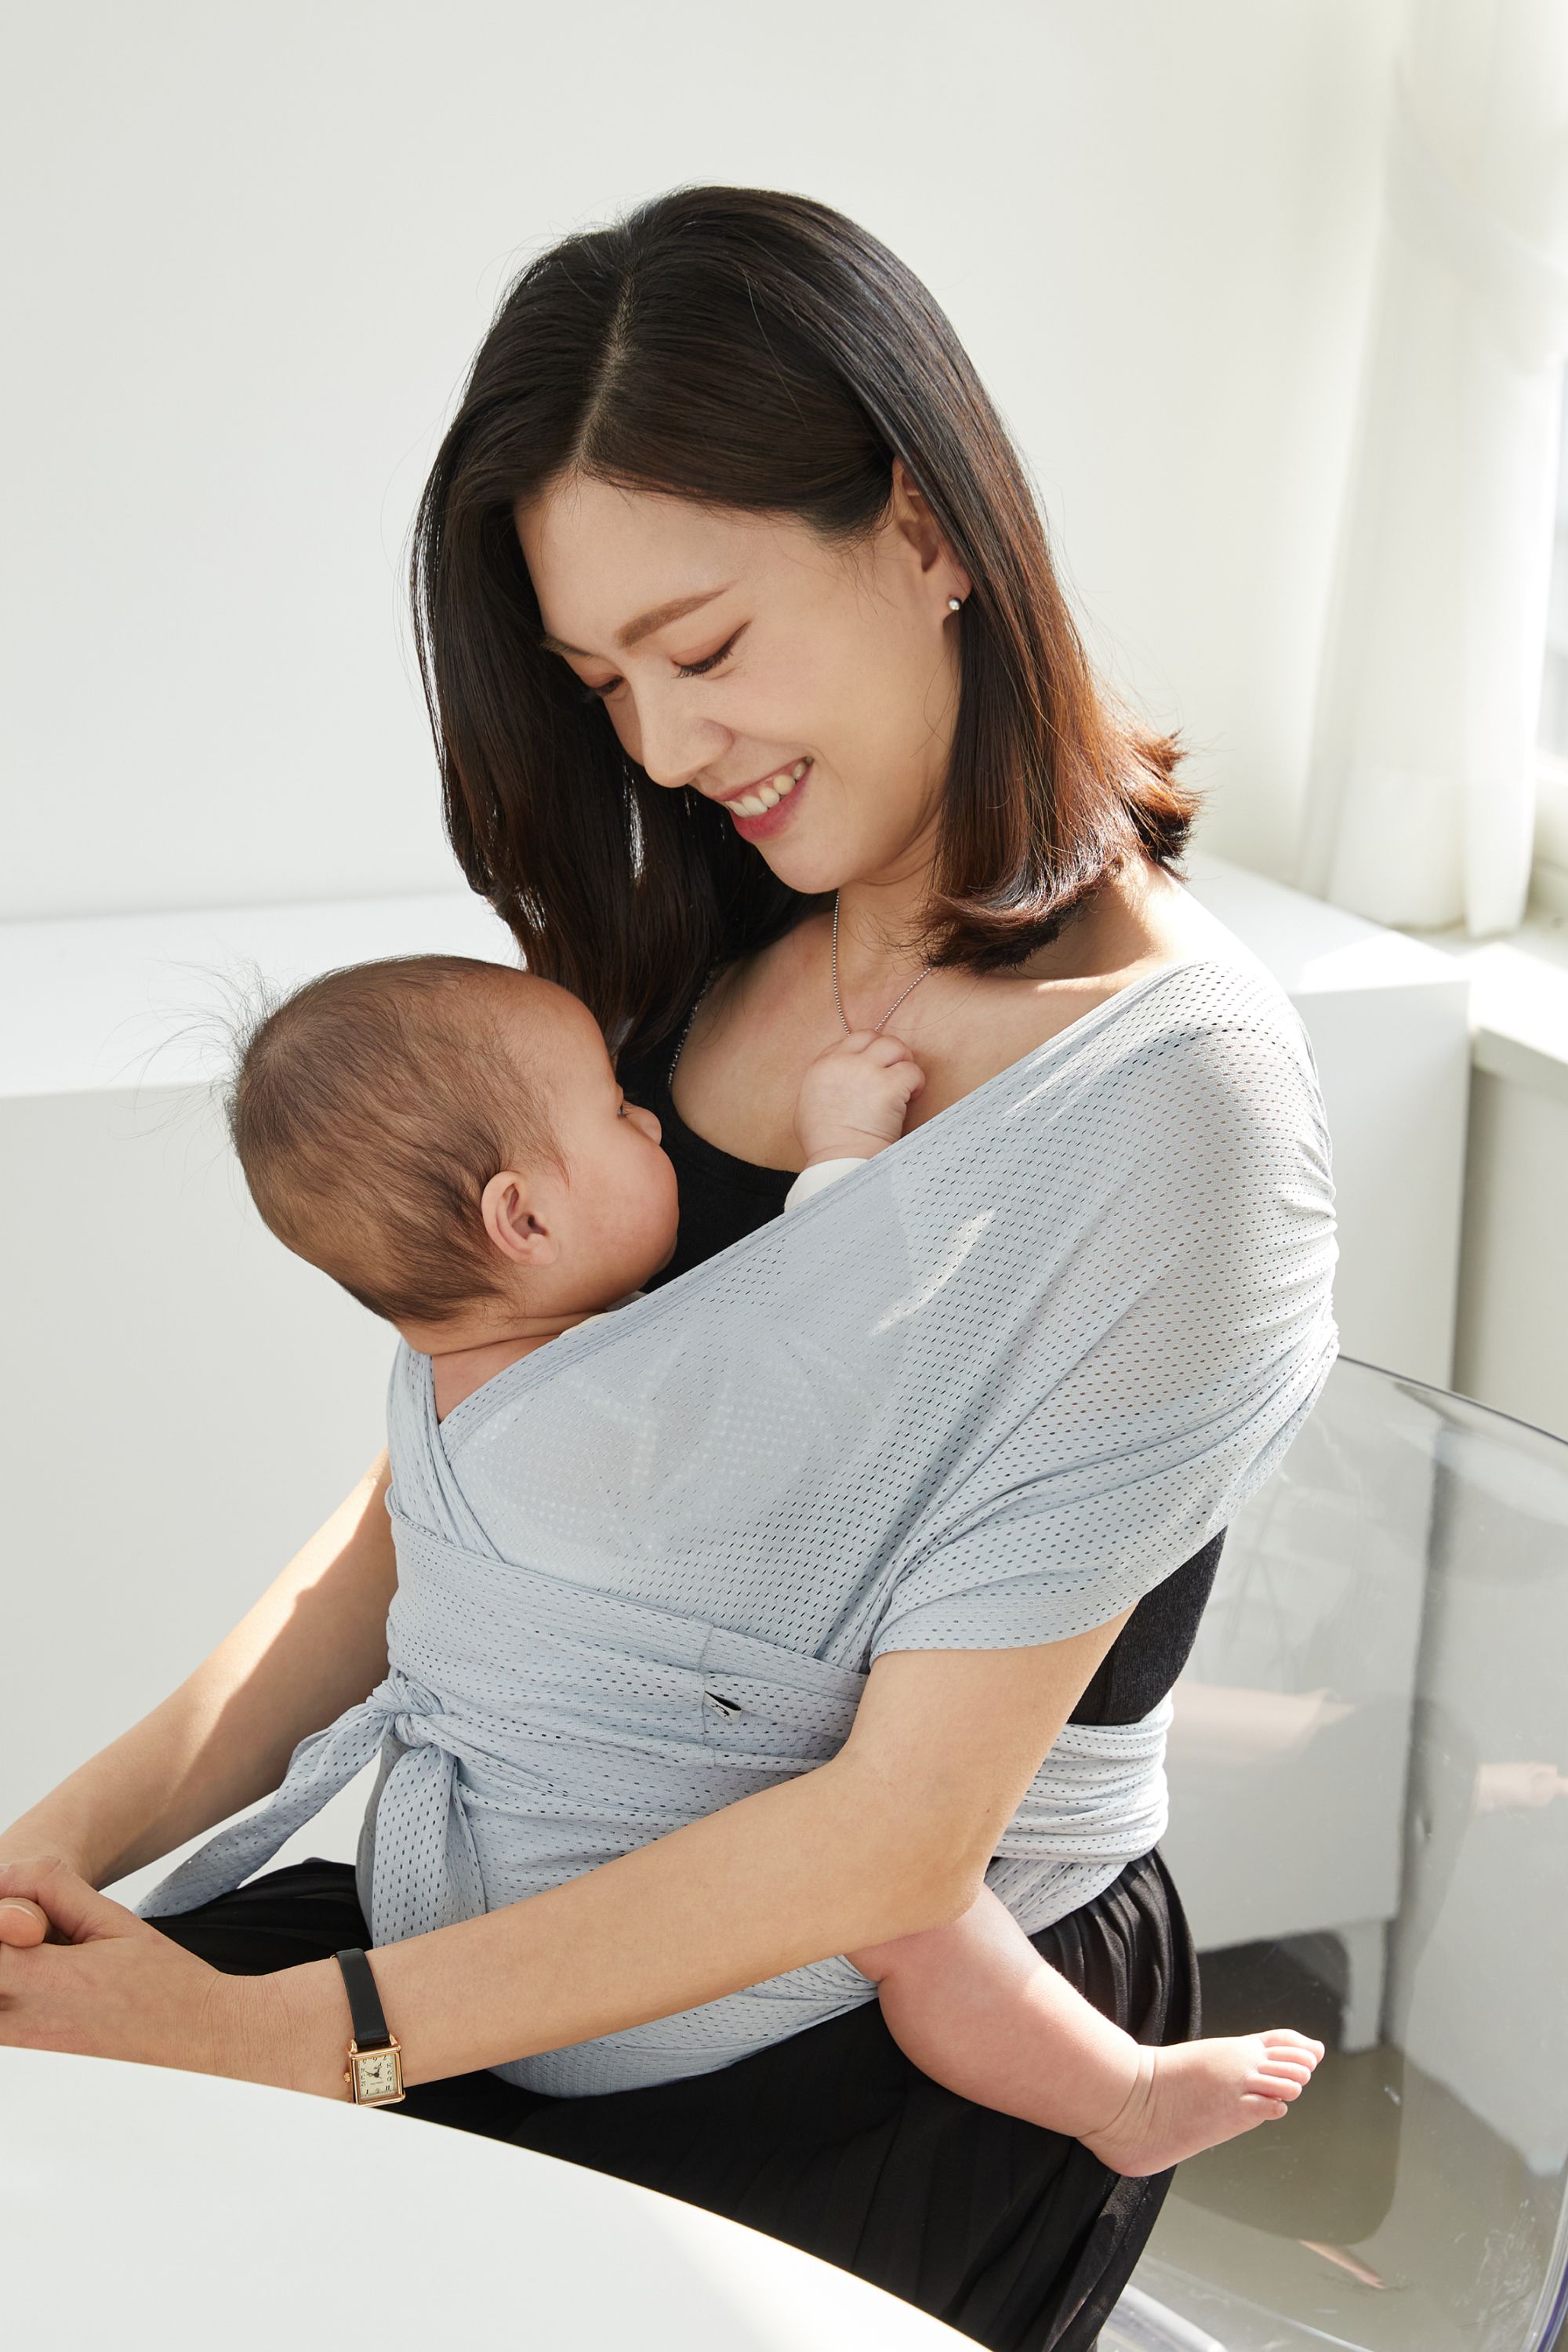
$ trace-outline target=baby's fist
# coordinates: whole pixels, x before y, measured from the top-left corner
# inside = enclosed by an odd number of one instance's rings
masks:
[[[925,1086],[924,1074],[905,1045],[884,1031],[857,1031],[827,1048],[811,1063],[802,1082],[795,1112],[795,1129],[809,1165],[827,1159],[871,1156],[901,1135],[909,1105]]]

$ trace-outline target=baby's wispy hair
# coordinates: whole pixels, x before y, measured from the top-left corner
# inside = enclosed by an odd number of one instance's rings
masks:
[[[536,984],[504,966],[458,956],[424,955],[363,963],[325,972],[284,997],[254,1002],[240,1025],[225,1107],[235,1149],[261,1218],[287,1245],[324,1270],[369,1309],[395,1322],[439,1323],[496,1290],[497,1259],[484,1229],[480,1199],[490,1177],[508,1165],[561,1164],[540,1072],[524,1069],[505,1034],[506,992]]]

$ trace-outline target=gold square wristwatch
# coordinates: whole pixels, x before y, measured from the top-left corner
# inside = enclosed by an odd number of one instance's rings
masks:
[[[343,2077],[354,2104],[382,2105],[405,2099],[400,2043],[388,2029],[369,1961],[363,1949],[351,1948],[335,1953],[348,1996],[353,2033],[346,2050],[349,2063]]]

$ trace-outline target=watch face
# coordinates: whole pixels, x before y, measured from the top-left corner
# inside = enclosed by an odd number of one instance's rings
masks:
[[[357,2055],[354,2060],[359,2097],[362,2101],[383,2097],[398,2091],[396,2055],[390,2052]]]

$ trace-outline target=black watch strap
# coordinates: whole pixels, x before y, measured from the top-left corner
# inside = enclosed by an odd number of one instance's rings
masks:
[[[356,1948],[341,1950],[334,1955],[343,1978],[351,2012],[353,2042],[361,2051],[390,2045],[393,2038],[387,2025],[371,1967],[364,1950]]]

